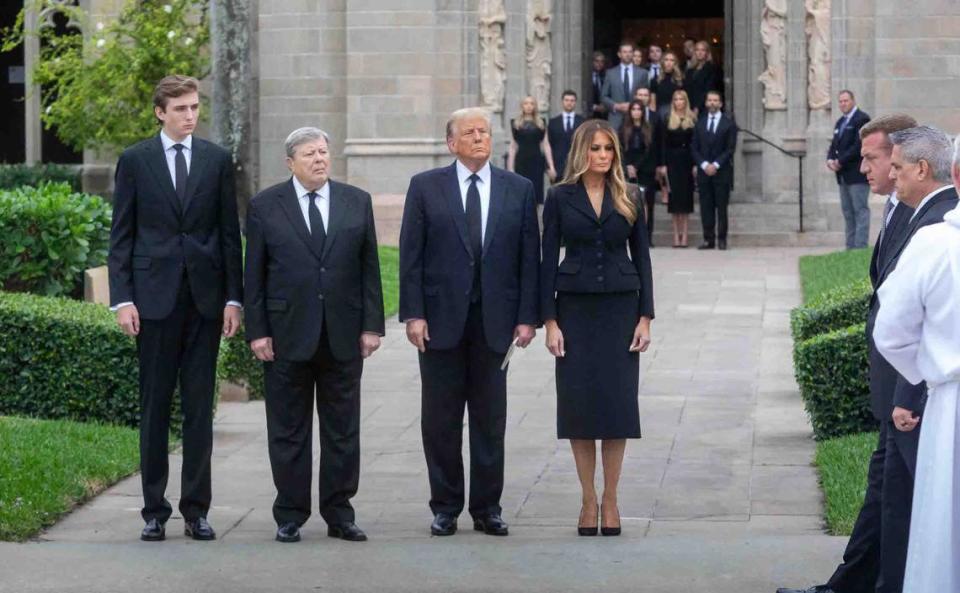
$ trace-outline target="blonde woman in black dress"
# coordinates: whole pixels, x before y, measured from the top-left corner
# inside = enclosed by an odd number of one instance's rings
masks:
[[[544,198],[544,174],[547,174],[551,182],[555,179],[557,174],[554,166],[551,149],[546,133],[546,122],[540,117],[535,99],[531,95],[522,99],[520,115],[511,121],[512,139],[508,154],[507,169],[530,180],[534,186],[534,193],[537,204],[542,205]]]
[[[663,144],[661,151],[661,165],[659,169],[659,177],[667,181],[666,191],[662,193],[666,198],[668,211],[672,216],[674,239],[673,247],[688,247],[688,230],[689,214],[693,211],[694,173],[695,169],[691,152],[691,147],[696,119],[695,113],[691,109],[688,97],[684,90],[676,90],[673,95],[670,112],[664,123],[660,137]]]
[[[639,356],[650,345],[650,323],[654,316],[652,275],[646,226],[637,205],[627,194],[617,132],[604,120],[587,120],[575,132],[564,180],[549,191],[543,211],[543,258],[541,266],[541,306],[547,334],[546,345],[556,359],[557,409],[558,438],[570,440],[582,492],[582,507],[578,523],[579,535],[596,535],[598,528],[605,535],[620,535],[620,524],[617,491],[627,439],[641,437],[638,406]],[[604,487],[599,507],[595,484],[596,441],[600,439]],[[558,263],[561,243],[566,247],[564,260]]]

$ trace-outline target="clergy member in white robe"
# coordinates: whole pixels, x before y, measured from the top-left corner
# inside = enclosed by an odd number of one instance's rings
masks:
[[[926,380],[928,388],[927,404],[919,427],[920,433],[905,579],[903,593],[960,593],[960,406],[957,401],[960,390],[960,210],[960,206],[947,214],[943,222],[920,229],[904,251],[895,270],[879,290],[880,307],[873,336],[877,349],[912,385]]]

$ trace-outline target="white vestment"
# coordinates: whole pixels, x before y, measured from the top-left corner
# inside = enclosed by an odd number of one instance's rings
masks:
[[[921,419],[907,562],[903,593],[960,593],[960,406],[958,400],[960,389],[960,207],[946,214],[942,223],[920,228],[903,252],[895,269],[878,291],[880,305],[873,336],[878,351],[913,385],[925,379],[928,387],[928,399]]]

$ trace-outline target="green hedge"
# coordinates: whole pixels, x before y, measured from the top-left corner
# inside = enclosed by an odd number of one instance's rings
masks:
[[[85,269],[100,266],[106,262],[111,220],[111,207],[99,196],[75,193],[67,183],[59,183],[0,191],[0,288],[7,291],[29,292],[51,296],[77,294],[82,287],[82,274]]]
[[[869,409],[868,356],[864,322],[848,327],[812,337],[795,345],[794,363],[797,382],[817,440],[867,431],[876,430],[876,422]]]
[[[256,359],[248,345],[242,327],[232,339],[222,339],[218,361],[218,378],[222,381],[228,381],[243,386],[247,388],[250,399],[254,400],[263,399],[265,395],[263,368],[263,363]]]
[[[23,186],[38,186],[45,183],[67,183],[73,191],[81,192],[81,168],[78,166],[51,164],[28,165],[24,164],[0,164],[0,189],[11,189]]]
[[[825,333],[860,323],[865,322],[873,289],[868,278],[853,283],[829,290],[812,299],[808,304],[794,309],[791,313],[791,330],[796,344],[819,334]]]

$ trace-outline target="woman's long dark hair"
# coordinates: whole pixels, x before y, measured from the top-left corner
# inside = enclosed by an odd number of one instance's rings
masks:
[[[652,127],[647,117],[646,109],[640,102],[635,100],[630,102],[621,126],[621,143],[625,150],[629,149],[630,145],[630,140],[635,127],[631,113],[635,105],[641,107],[640,129],[645,145],[649,150],[652,137]]]

